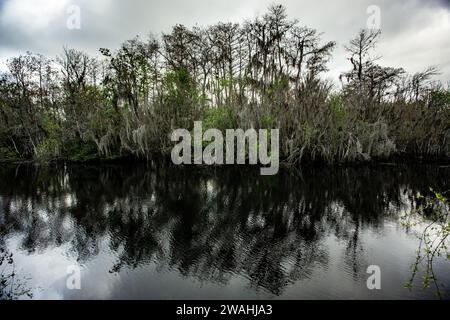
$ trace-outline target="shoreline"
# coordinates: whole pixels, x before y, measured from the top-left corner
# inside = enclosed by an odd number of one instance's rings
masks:
[[[169,157],[160,155],[145,159],[131,156],[127,156],[110,159],[104,159],[100,158],[85,160],[55,159],[47,161],[35,160],[15,160],[17,161],[0,160],[0,165],[17,165],[44,165],[42,166],[57,164],[86,165],[109,165],[114,164],[118,165],[123,164],[141,164],[155,162],[163,163],[165,162],[176,167],[187,168],[198,168],[202,169],[213,168],[224,168],[228,167],[232,168],[243,167],[259,168],[261,165],[242,164],[226,165],[228,164],[214,165],[199,164],[201,165],[187,164],[177,165],[173,164]],[[279,164],[280,169],[296,169],[304,167],[323,167],[327,168],[342,167],[356,167],[376,165],[389,165],[393,166],[406,165],[433,165],[445,167],[450,167],[450,157],[415,156],[409,155],[395,155],[387,158],[384,158],[346,162],[338,163],[339,162],[329,163],[318,160],[310,161],[306,160],[296,164],[281,160]]]

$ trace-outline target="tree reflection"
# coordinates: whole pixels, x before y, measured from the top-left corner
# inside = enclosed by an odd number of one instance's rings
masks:
[[[29,252],[70,243],[71,253],[82,264],[99,253],[102,241],[108,239],[108,246],[119,257],[109,272],[119,272],[123,267],[134,268],[154,261],[159,268],[176,270],[184,276],[225,285],[234,274],[244,275],[255,289],[261,288],[278,296],[289,283],[310,277],[317,265],[327,268],[329,262],[329,251],[322,241],[330,234],[346,242],[345,263],[356,279],[365,273],[363,257],[364,247],[360,240],[360,233],[366,228],[381,230],[386,217],[395,218],[400,209],[407,207],[418,191],[428,190],[429,185],[444,188],[450,169],[433,167],[414,170],[398,167],[314,169],[306,170],[301,173],[283,172],[273,177],[261,177],[258,170],[228,168],[212,170],[183,169],[162,164],[153,163],[131,166],[58,166],[46,167],[24,166],[0,169],[0,176],[5,183],[0,184],[0,234],[5,238],[16,233],[23,235],[21,248]]]

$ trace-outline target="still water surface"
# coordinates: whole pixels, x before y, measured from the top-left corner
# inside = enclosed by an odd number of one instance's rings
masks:
[[[44,167],[30,166],[0,167],[0,244],[14,254],[17,277],[33,294],[33,299],[399,299],[436,298],[433,289],[422,290],[419,280],[412,292],[405,288],[418,246],[418,233],[403,226],[400,217],[414,205],[414,195],[432,187],[436,190],[450,190],[450,168],[435,166],[405,166],[379,165],[374,167],[310,169],[280,173],[273,177],[261,177],[258,170],[225,168],[219,170],[181,169],[163,165],[140,164],[132,165],[79,166],[75,165]],[[381,267],[381,290],[367,290],[367,268],[370,264]],[[69,290],[66,285],[67,268],[72,265],[81,267],[81,290]],[[435,270],[441,284],[450,287],[450,261],[437,260]]]

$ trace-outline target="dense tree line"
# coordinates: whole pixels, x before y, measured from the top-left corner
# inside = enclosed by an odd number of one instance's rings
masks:
[[[188,28],[182,25],[174,25],[171,32],[160,37],[150,36],[145,40],[138,38],[127,41],[117,50],[100,49],[103,58],[94,58],[78,50],[66,48],[56,60],[30,53],[8,60],[8,72],[0,76],[0,160],[32,159],[48,160],[59,159],[83,160],[129,156],[144,158],[167,153],[172,145],[168,135],[176,128],[192,128],[194,120],[203,120],[205,128],[279,128],[281,135],[281,154],[284,160],[293,163],[309,160],[322,160],[330,163],[385,158],[396,154],[441,157],[450,157],[450,91],[437,84],[432,84],[430,80],[438,71],[432,68],[410,76],[401,68],[383,67],[370,55],[379,38],[380,32],[363,30],[346,46],[350,70],[340,76],[341,89],[337,90],[325,77],[329,60],[336,43],[322,41],[320,33],[288,18],[283,6],[273,5],[264,15],[243,23],[218,23],[213,26]]]

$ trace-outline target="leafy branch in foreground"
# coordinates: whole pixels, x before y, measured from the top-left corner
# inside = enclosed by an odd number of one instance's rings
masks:
[[[419,194],[415,197],[417,208],[404,217],[405,220],[404,224],[409,228],[421,225],[424,221],[426,224],[420,235],[420,241],[416,259],[412,267],[412,274],[410,280],[405,286],[411,290],[420,270],[420,266],[425,266],[424,274],[422,283],[424,289],[434,286],[437,295],[441,300],[445,293],[441,289],[446,289],[443,284],[439,284],[438,279],[434,270],[435,258],[444,258],[450,261],[450,253],[448,249],[448,241],[450,233],[449,202],[447,198],[444,194],[449,192],[441,193],[437,192],[430,188],[431,196],[424,196]]]
[[[11,253],[7,250],[0,247],[0,300],[12,300],[17,299],[23,296],[26,296],[30,298],[33,296],[30,289],[25,286],[24,283],[16,278],[16,268],[13,257],[13,253]]]

